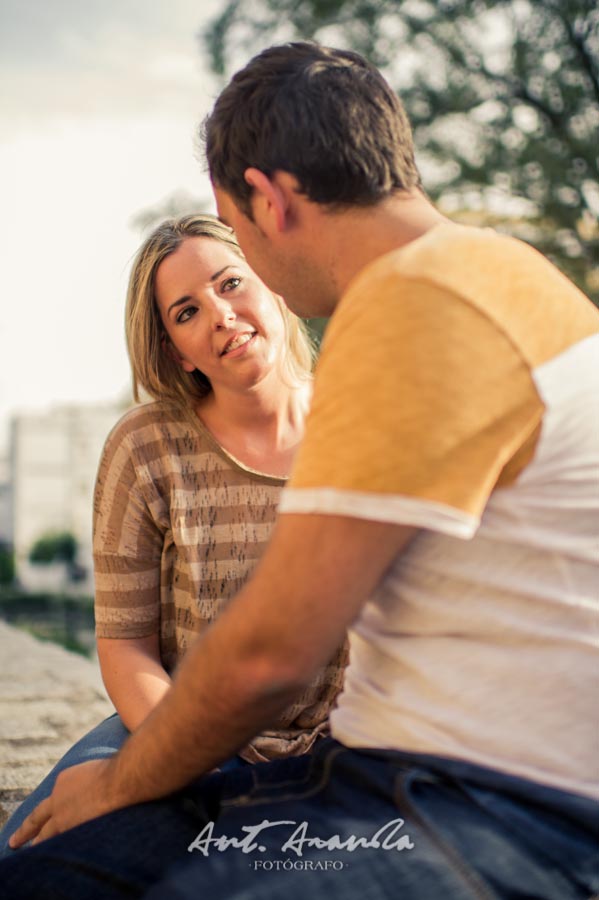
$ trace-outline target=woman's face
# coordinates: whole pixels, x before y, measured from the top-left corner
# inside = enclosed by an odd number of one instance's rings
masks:
[[[208,377],[214,390],[223,387],[238,389],[255,385],[273,371],[285,352],[285,328],[282,314],[276,299],[259,278],[231,248],[215,239],[203,237],[192,237],[184,240],[178,249],[161,262],[155,276],[155,297],[170,344],[164,352],[172,352],[187,373],[199,369]]]

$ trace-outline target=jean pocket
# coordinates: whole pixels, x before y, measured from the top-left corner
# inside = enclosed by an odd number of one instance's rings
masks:
[[[397,808],[408,823],[414,823],[431,846],[431,852],[439,854],[457,882],[476,900],[498,900],[498,896],[466,859],[464,855],[447,837],[447,832],[451,827],[451,821],[447,822],[448,828],[442,829],[438,809],[431,815],[424,797],[416,797],[418,789],[428,789],[439,798],[443,793],[447,793],[446,806],[451,809],[451,796],[454,792],[441,778],[428,771],[413,768],[397,775],[394,786],[394,799]],[[456,813],[461,805],[456,792],[455,799]]]

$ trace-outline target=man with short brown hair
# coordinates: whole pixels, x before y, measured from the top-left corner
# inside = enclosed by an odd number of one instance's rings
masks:
[[[404,113],[378,71],[355,54],[300,43],[266,50],[232,80],[205,126],[208,156],[220,217],[234,228],[251,267],[301,315],[333,315],[323,346],[307,430],[269,547],[249,584],[184,660],[169,696],[115,758],[66,771],[51,797],[18,835],[49,837],[96,815],[120,809],[0,867],[11,897],[89,896],[242,897],[413,898],[417,900],[536,897],[546,900],[583,900],[599,890],[594,836],[599,807],[595,730],[597,683],[596,527],[598,514],[596,409],[599,314],[555,268],[527,245],[486,230],[463,228],[446,221],[421,192]],[[255,771],[255,785],[220,784],[217,824],[198,813],[198,835],[168,874],[149,876],[150,865],[132,845],[134,865],[119,863],[117,884],[104,843],[129,833],[154,856],[171,833],[178,802],[197,809],[205,801],[206,783],[188,784],[237,749],[299,693],[349,627],[352,651],[344,691],[331,718],[332,736],[317,747],[309,769],[277,777],[276,763]],[[74,894],[40,892],[50,873]],[[175,792],[183,792],[151,807],[121,808]],[[28,864],[27,893],[19,887]]]

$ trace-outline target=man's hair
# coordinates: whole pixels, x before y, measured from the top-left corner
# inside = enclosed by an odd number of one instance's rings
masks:
[[[249,214],[252,188],[244,179],[245,169],[253,166],[268,175],[279,169],[290,173],[297,179],[300,191],[313,201],[336,206],[375,204],[396,190],[409,190],[420,185],[420,177],[415,163],[411,128],[402,104],[375,66],[355,52],[324,47],[314,43],[296,42],[266,49],[250,61],[223,90],[202,129],[210,175],[214,184],[228,193],[245,214]]]

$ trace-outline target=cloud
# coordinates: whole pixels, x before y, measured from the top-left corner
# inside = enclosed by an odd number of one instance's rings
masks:
[[[142,0],[53,0],[0,0],[0,77],[6,86],[2,103],[4,122],[22,123],[46,121],[50,116],[83,117],[149,112],[158,105],[169,104],[175,110],[190,109],[199,91],[215,93],[215,86],[204,70],[198,34],[209,15],[218,8],[217,0],[200,5],[194,0],[170,0],[169,4],[153,4]]]
[[[0,53],[3,61],[14,61],[24,65],[37,64],[62,66],[72,64],[77,65],[80,59],[79,52],[86,47],[98,47],[129,33],[141,46],[147,41],[163,44],[176,41],[188,36],[195,23],[196,28],[219,8],[219,0],[204,0],[201,6],[194,0],[169,0],[169,4],[153,3],[141,0],[63,0],[0,0]]]

